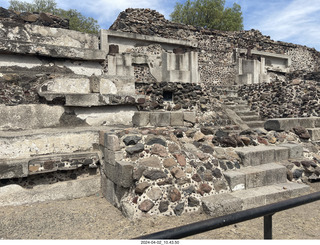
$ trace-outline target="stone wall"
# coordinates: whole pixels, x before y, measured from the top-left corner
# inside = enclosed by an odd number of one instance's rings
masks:
[[[318,73],[301,73],[303,74],[296,73],[286,76],[288,77],[279,76],[269,84],[244,85],[239,88],[239,96],[248,101],[252,110],[258,111],[261,117],[266,118],[284,118],[301,117],[320,116],[320,105],[318,99],[320,95]],[[315,80],[308,80],[313,79]]]
[[[319,70],[319,53],[314,49],[303,46],[282,42],[278,42],[271,40],[269,36],[264,36],[257,30],[230,32],[226,32],[179,24],[171,22],[165,19],[163,15],[153,10],[145,9],[128,9],[120,13],[117,19],[109,29],[127,32],[134,33],[186,40],[198,41],[199,59],[199,65],[200,81],[210,88],[216,83],[229,84],[234,84],[236,72],[236,61],[234,58],[234,51],[236,48],[249,49],[287,55],[291,58],[292,63],[290,67],[291,71],[304,69],[310,72]]]
[[[246,130],[238,134],[230,134],[222,130],[217,131],[212,127],[191,128],[181,127],[177,128],[163,127],[154,127],[152,128],[128,128],[124,130],[100,131],[100,148],[103,153],[104,158],[102,162],[102,191],[107,200],[120,209],[125,216],[132,219],[155,215],[179,216],[184,213],[197,212],[202,206],[202,198],[208,196],[231,192],[230,185],[225,175],[226,171],[235,170],[243,168],[241,157],[237,151],[246,150],[243,146],[267,146],[271,149],[276,146],[296,147],[294,151],[299,151],[299,155],[305,154],[306,159],[291,159],[281,162],[286,168],[288,181],[300,182],[320,178],[320,162],[319,149],[306,138],[293,132],[287,131],[282,132],[259,130]],[[299,142],[303,144],[303,147],[299,146]]]
[[[264,144],[276,144],[289,141],[290,133],[280,134],[261,132],[243,132],[239,135],[230,133],[238,132],[240,127],[234,123],[222,104],[216,85],[234,84],[237,64],[235,49],[248,47],[268,52],[300,56],[290,58],[291,62],[289,69],[304,69],[311,73],[318,68],[318,54],[315,50],[300,46],[272,41],[257,31],[224,32],[176,24],[166,20],[156,11],[136,9],[129,9],[119,15],[111,30],[102,30],[99,36],[16,21],[12,16],[0,22],[0,84],[0,141],[0,178],[6,182],[10,178],[27,178],[32,175],[79,169],[86,167],[95,169],[101,163],[101,180],[103,193],[112,204],[121,208],[125,215],[132,218],[150,214],[178,215],[198,210],[201,206],[200,199],[204,196],[231,191],[222,172],[240,167],[239,157],[235,152],[236,147]],[[284,74],[274,71],[274,79],[282,79]],[[292,142],[297,142],[298,138],[294,136]],[[315,72],[308,76],[318,77]],[[275,97],[272,92],[268,97]],[[300,180],[302,175],[294,179]]]

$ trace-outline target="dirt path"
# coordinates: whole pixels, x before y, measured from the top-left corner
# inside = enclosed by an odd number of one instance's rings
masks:
[[[0,239],[113,239],[130,239],[139,236],[182,225],[206,219],[211,217],[201,213],[184,215],[177,217],[151,217],[133,221],[128,220],[122,216],[121,212],[112,206],[100,195],[90,197],[66,201],[59,201],[12,207],[2,207],[0,210]],[[320,239],[320,200],[313,203],[284,211],[278,213],[273,216],[273,239]],[[253,220],[244,222],[194,236],[187,238],[191,239],[263,239],[263,218],[258,218]],[[312,184],[313,191],[320,191],[320,183]]]

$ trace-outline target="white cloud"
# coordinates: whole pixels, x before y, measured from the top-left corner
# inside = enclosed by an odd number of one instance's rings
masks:
[[[84,1],[70,1],[58,0],[57,2],[59,7],[66,9],[75,8],[79,11],[88,15],[98,20],[102,28],[109,28],[109,27],[117,17],[120,12],[128,8],[147,8],[154,9],[163,14],[167,17],[170,13],[172,11],[170,7],[173,3],[169,0],[157,0],[153,1],[147,0],[134,0],[136,1],[128,0],[106,0]]]
[[[270,35],[272,39],[290,42],[298,44],[301,44],[316,48],[320,51],[320,44],[318,41],[320,38],[320,32],[319,28],[320,22],[319,18],[320,14],[320,7],[319,0],[292,0],[288,1],[284,0],[279,0],[279,1],[271,3],[264,2],[264,5],[259,5],[260,8],[264,6],[262,9],[256,8],[255,11],[255,18],[249,18],[247,25],[251,25],[252,27],[261,31],[266,35]],[[251,6],[251,11],[252,9],[254,6]],[[248,11],[250,11],[249,7]],[[249,14],[249,12],[245,14]]]

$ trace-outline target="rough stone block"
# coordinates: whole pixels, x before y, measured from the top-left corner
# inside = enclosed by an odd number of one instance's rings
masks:
[[[150,114],[150,122],[151,126],[169,126],[170,124],[170,112],[153,112],[151,113]]]
[[[102,148],[105,161],[107,163],[111,165],[115,165],[117,161],[121,161],[123,159],[124,155],[125,154],[121,151],[116,151],[110,150],[107,148],[104,147]]]
[[[121,161],[120,161],[113,165],[106,163],[104,163],[104,173],[108,179],[109,179],[114,183],[119,186],[126,188],[131,187],[133,184],[133,164],[129,162]]]
[[[249,169],[248,170],[246,174],[246,189],[253,188],[270,185],[277,183],[281,183],[286,182],[286,168],[283,166],[273,163],[269,163],[271,164],[264,164],[256,167],[253,170]]]
[[[271,119],[266,121],[265,125],[265,129],[270,130],[280,131],[289,130],[292,128],[300,126],[306,128],[314,128],[319,126],[320,124],[320,118],[314,117],[310,117],[308,118],[285,118]]]
[[[286,160],[289,159],[289,149],[285,147],[275,147],[275,159],[276,163],[278,161]]]
[[[228,183],[231,190],[234,191],[246,189],[245,188],[246,177],[245,174],[244,174],[239,171],[226,171],[224,174],[224,176]]]
[[[51,106],[42,104],[34,105],[36,104],[26,105],[7,106],[2,104],[0,107],[0,130],[20,130],[41,128],[56,127],[60,124],[60,120],[65,110],[62,106]]]
[[[189,122],[194,124],[195,122],[196,124],[196,113],[194,112],[183,112],[184,117],[184,121]]]
[[[202,206],[205,213],[211,216],[216,217],[217,217],[237,212],[242,210],[243,205],[243,201],[239,198],[235,197],[230,194],[223,194],[219,195],[216,195],[204,197],[202,200]]]
[[[256,166],[241,168],[240,170],[226,171],[224,175],[232,191],[254,188],[273,184],[286,182],[286,169],[284,166],[274,163],[270,163],[268,164],[264,164]]]
[[[296,118],[281,118],[277,119],[270,119],[265,122],[264,126],[266,130],[270,130],[279,131],[289,130],[294,127],[300,126],[299,120]]]
[[[23,159],[19,160],[0,160],[0,179],[4,179],[17,178],[26,177],[28,174],[28,159]]]
[[[147,126],[149,124],[150,120],[150,113],[148,112],[135,112],[133,117],[132,120],[133,126],[140,127]]]
[[[173,126],[183,126],[184,124],[184,114],[181,112],[171,112],[170,119],[170,125]]]
[[[61,154],[53,154],[48,156],[44,156],[33,158],[28,162],[29,175],[44,173],[53,172],[60,170],[71,170],[79,168],[83,166],[88,166],[97,168],[96,164],[99,160],[99,156],[98,153],[94,153],[89,152],[85,153]]]
[[[117,162],[118,181],[117,184],[122,187],[131,187],[133,184],[133,169],[134,167],[132,163],[130,162],[120,161],[122,162]]]
[[[319,141],[320,139],[320,128],[307,128],[308,131],[310,135],[310,139],[313,141]]]
[[[316,118],[314,117],[310,117],[306,118],[298,118],[298,119],[300,126],[301,126],[305,128],[314,128],[315,126]]]
[[[95,76],[91,76],[90,79],[90,92],[95,93],[99,93],[100,91],[100,80],[99,78]]]
[[[314,117],[314,127],[317,127],[315,128],[320,127],[320,117]]]
[[[124,188],[120,186],[117,185],[113,182],[106,176],[102,172],[101,177],[101,187],[102,195],[113,205],[118,208],[120,208],[120,203],[122,198],[129,190],[128,188]]]
[[[86,107],[97,106],[101,104],[100,100],[99,99],[99,94],[97,93],[92,93],[90,94],[69,94],[65,95],[66,101],[66,106],[75,106]]]
[[[289,158],[293,159],[296,158],[301,158],[303,155],[303,147],[301,145],[295,144],[281,144],[278,146],[288,148],[289,150]]]
[[[117,135],[113,133],[109,133],[102,131],[99,132],[100,136],[100,140],[99,141],[100,145],[104,146],[105,147],[109,150],[112,151],[116,151],[120,150],[120,143],[119,139]]]
[[[239,156],[243,165],[246,167],[247,166],[254,166],[275,161],[275,158],[274,147],[263,146],[261,145],[262,146],[250,147],[246,147],[238,149],[236,149],[236,152]]]

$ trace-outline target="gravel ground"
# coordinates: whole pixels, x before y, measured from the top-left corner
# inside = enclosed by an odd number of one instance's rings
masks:
[[[179,217],[147,217],[140,220],[131,221],[123,217],[120,211],[108,203],[104,198],[98,195],[89,197],[65,201],[56,201],[45,203],[41,203],[12,207],[1,207],[0,212],[0,239],[10,240],[21,239],[25,240],[30,239],[88,239],[92,240],[101,239],[110,239],[114,240],[129,239],[166,229],[175,227],[210,218],[210,217],[202,213],[191,214],[183,215]],[[320,201],[309,204],[277,213],[273,217],[273,239],[320,239]],[[263,239],[263,218],[259,218],[248,221],[189,237],[186,239],[238,239]],[[313,191],[320,191],[320,182],[311,184]]]

